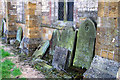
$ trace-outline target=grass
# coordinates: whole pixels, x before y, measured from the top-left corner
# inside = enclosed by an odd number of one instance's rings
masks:
[[[12,61],[6,59],[3,63],[2,61],[2,78],[10,78],[11,76],[11,75],[15,77],[21,75],[22,74],[19,68],[16,67],[14,63],[12,63]]]
[[[5,49],[1,49],[0,52],[1,57],[2,59],[6,57],[10,56],[10,53],[9,53],[5,51],[3,50]]]
[[[15,67],[13,68],[14,70],[10,73],[14,76],[17,76],[22,74],[19,68]]]
[[[10,70],[14,67],[12,66],[16,65],[9,60],[4,60],[6,61],[2,62],[2,78],[10,78],[11,71]]]
[[[2,73],[2,76],[1,74],[0,79],[1,77],[4,78],[11,78],[13,75],[13,79],[14,78],[22,74],[19,68],[16,67],[14,63],[10,60],[7,59],[2,62],[0,60],[0,73]],[[2,57],[2,59],[6,57],[11,56],[10,53],[9,53],[5,51],[3,50],[5,49],[1,49],[0,52],[0,57]]]

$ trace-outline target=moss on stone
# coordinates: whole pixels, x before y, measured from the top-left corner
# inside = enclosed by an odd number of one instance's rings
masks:
[[[94,43],[96,34],[96,30],[94,24],[91,20],[87,19],[86,21],[82,23],[80,28],[79,29],[77,37],[78,38],[77,41],[77,45],[76,49],[75,56],[74,60],[73,65],[77,67],[85,67],[87,70],[89,68],[92,60],[94,47]]]

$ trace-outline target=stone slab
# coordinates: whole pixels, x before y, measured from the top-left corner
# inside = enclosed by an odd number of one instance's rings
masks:
[[[94,43],[96,35],[96,29],[94,24],[90,19],[86,19],[81,25],[78,32],[77,39],[77,43],[76,47],[75,56],[73,63],[73,66],[86,68],[87,70],[89,68],[92,61],[94,47]]]
[[[19,27],[17,31],[16,40],[19,40],[17,41],[21,42],[23,34],[22,27]]]
[[[50,44],[49,45],[49,40],[45,41],[45,42],[41,47],[40,49],[36,49],[36,50],[33,55],[34,57],[35,55],[35,58],[39,56],[43,56],[47,50]],[[40,43],[40,45],[41,45],[41,44]]]
[[[75,35],[75,31],[73,31],[73,29],[69,27],[70,28],[66,28],[66,29],[62,31],[60,38],[60,40],[57,45],[57,46],[65,48],[71,51],[72,52],[73,51],[74,43]]]
[[[67,69],[69,61],[68,62],[69,58],[69,53],[68,49],[64,48],[63,48],[56,46],[55,49],[55,53],[53,55],[52,66],[58,70],[62,70]]]
[[[119,63],[115,61],[106,59],[101,57],[97,55],[94,56],[96,57],[94,57],[92,62],[91,65],[91,67],[82,75],[86,78],[116,78],[117,73],[120,66],[120,63]]]
[[[52,35],[52,37],[50,43],[50,47],[51,51],[50,49],[50,53],[52,56],[55,52],[55,47],[58,43],[58,42],[60,39],[60,34],[59,30],[55,30]]]

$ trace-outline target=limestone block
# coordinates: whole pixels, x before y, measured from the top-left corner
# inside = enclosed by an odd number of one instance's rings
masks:
[[[42,16],[42,24],[50,24],[50,21],[48,20],[50,20],[48,16]]]
[[[119,8],[118,10],[118,2],[98,2],[98,7],[99,5],[98,10],[98,16],[101,17],[118,17],[119,13],[118,12]]]
[[[112,59],[111,60],[114,58],[114,54],[112,53],[108,53],[108,59]]]
[[[41,15],[41,10],[37,9],[39,10],[35,10],[35,15]]]
[[[113,60],[118,61],[118,57],[117,57],[119,53],[118,48],[118,44],[119,46],[118,41],[118,18],[104,18],[106,17],[102,18],[100,24],[101,22],[101,26],[98,27],[97,30],[96,45],[96,54],[98,54],[98,55],[103,57],[106,58]],[[115,59],[115,55],[117,55],[116,57]]]
[[[26,16],[26,20],[37,20],[38,18],[38,16],[36,15],[26,15],[25,18]]]
[[[8,26],[15,26],[17,24],[15,22],[11,22],[11,24],[9,21]]]
[[[10,20],[15,20],[16,17],[17,19],[17,15],[9,15],[8,18]]]
[[[7,28],[7,30],[12,31],[17,30],[16,26],[12,26],[10,24]]]
[[[33,9],[26,9],[25,12],[26,15],[35,15],[35,10]]]
[[[26,36],[28,38],[40,38],[41,36],[41,29],[38,28],[40,27],[34,27],[32,26],[31,28],[27,28],[27,26],[24,30],[24,36]]]
[[[29,9],[36,9],[36,3],[28,2],[27,7]]]
[[[26,20],[26,25],[29,26],[33,26],[34,27],[39,25],[38,22],[38,20]]]
[[[28,35],[25,37],[30,38],[40,38],[41,37],[40,34],[30,34],[32,35]]]
[[[120,0],[118,3],[118,14],[120,18]]]
[[[120,55],[114,55],[114,59],[115,61],[120,62]]]
[[[6,35],[7,38],[15,38],[17,36],[15,35]]]
[[[118,17],[118,2],[111,2],[109,8],[109,16],[112,17]]]

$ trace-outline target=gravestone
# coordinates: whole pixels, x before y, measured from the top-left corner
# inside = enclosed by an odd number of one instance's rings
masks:
[[[89,68],[92,60],[93,55],[94,45],[96,34],[96,29],[94,24],[90,19],[86,19],[81,25],[78,32],[77,38],[77,42],[75,56],[73,63],[73,66],[80,67],[82,67],[83,69],[83,67],[87,69]]]
[[[74,30],[73,32],[73,29],[69,27],[67,28],[66,29],[62,31],[62,33],[60,37],[60,41],[58,42],[57,46],[65,48],[71,51],[72,52],[74,46],[75,32]]]
[[[16,40],[20,42],[21,42],[23,34],[22,27],[19,27],[17,31],[17,33]]]
[[[64,48],[63,48],[56,46],[55,49],[55,53],[53,55],[52,66],[58,70],[62,70],[67,69],[69,63],[68,59],[69,61],[69,53],[68,49]]]
[[[55,52],[55,47],[60,39],[60,34],[59,30],[55,30],[52,35],[52,36],[50,44],[50,49],[51,47],[50,53],[52,56]]]
[[[60,37],[60,41],[58,42],[57,46],[68,49],[70,52],[69,65],[70,67],[71,63],[72,55],[74,47],[75,33],[76,32],[72,29],[74,28],[68,27],[66,28],[64,29],[66,30],[63,30]]]
[[[97,55],[94,56],[96,57],[94,57],[90,67],[83,75],[85,78],[116,78],[117,72],[119,68],[120,64],[120,63],[115,61],[106,59],[101,57]]]
[[[2,37],[4,33],[4,22],[2,21],[1,33]]]
[[[1,31],[2,35],[3,36],[4,36],[7,28],[6,27],[6,22],[4,18],[2,21],[2,25],[1,29],[2,33]]]
[[[44,42],[42,46],[41,45],[40,43],[40,49],[36,49],[36,50],[33,55],[34,57],[35,55],[35,59],[36,58],[40,56],[43,57],[43,56],[49,47],[50,43],[49,45],[49,40],[48,40]],[[38,45],[38,47],[39,47],[39,46]]]

